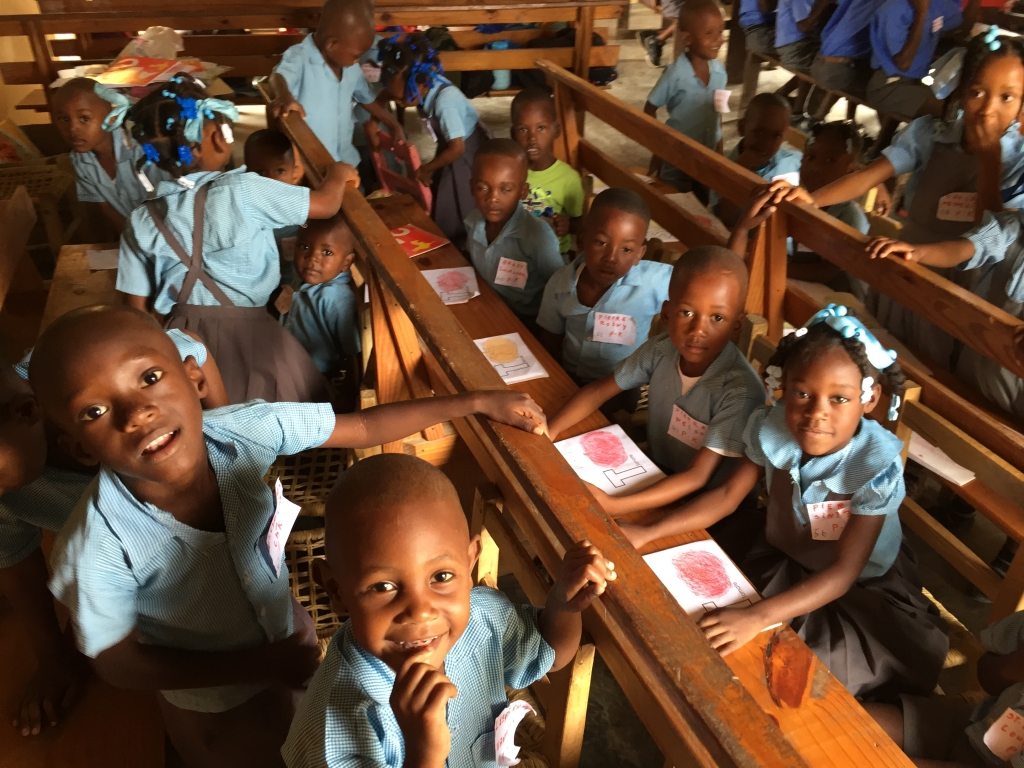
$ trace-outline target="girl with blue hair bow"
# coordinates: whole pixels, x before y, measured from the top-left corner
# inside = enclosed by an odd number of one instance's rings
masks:
[[[748,606],[715,609],[697,621],[711,644],[725,655],[741,647],[765,629],[787,621],[846,688],[861,700],[885,699],[901,693],[927,694],[935,687],[949,645],[944,624],[936,609],[922,594],[913,554],[903,540],[898,511],[905,496],[900,440],[876,421],[866,419],[881,401],[883,384],[889,392],[889,403],[881,418],[896,419],[905,380],[894,352],[883,347],[869,330],[843,308],[831,305],[781,341],[766,370],[766,383],[772,398],[781,387],[780,401],[752,413],[744,434],[745,456],[723,484],[694,498],[648,527],[618,523],[637,548],[667,536],[705,528],[733,513],[745,497],[765,480],[768,499],[764,531],[740,566],[765,599]]]
[[[90,79],[77,78],[67,82],[55,92],[53,102],[53,122],[64,139],[71,147],[70,159],[76,175],[76,190],[79,201],[98,205],[104,219],[120,234],[127,216],[141,203],[160,180],[168,178],[167,174],[153,166],[137,176],[136,166],[143,152],[122,124],[129,107],[129,100],[124,95]]]
[[[425,35],[417,32],[406,35],[398,35],[379,41],[381,82],[398,104],[416,105],[425,128],[437,143],[437,151],[433,159],[421,166],[417,174],[421,183],[431,187],[433,198],[431,216],[448,239],[460,243],[465,237],[464,218],[475,209],[470,182],[474,157],[480,145],[493,136],[488,127],[480,121],[476,111],[464,94],[445,77],[443,67]]]

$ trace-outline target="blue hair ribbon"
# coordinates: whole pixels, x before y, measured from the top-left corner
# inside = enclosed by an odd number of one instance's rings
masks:
[[[160,161],[161,157],[159,152],[151,143],[147,142],[141,145],[141,147],[145,156],[149,162],[156,163]]]
[[[1000,31],[998,26],[994,25],[990,25],[988,29],[983,34],[983,39],[990,51],[995,51],[1000,48],[1001,44],[997,39]]]
[[[95,95],[112,105],[112,109],[104,119],[102,123],[103,131],[112,132],[122,125],[130,107],[131,103],[126,96],[96,81],[93,88]]]

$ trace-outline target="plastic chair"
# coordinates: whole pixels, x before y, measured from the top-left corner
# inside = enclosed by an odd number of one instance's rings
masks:
[[[414,197],[421,207],[429,213],[432,205],[432,194],[430,188],[417,180],[416,173],[422,164],[415,146],[406,142],[396,142],[392,135],[383,131],[378,131],[379,149],[371,153],[375,170],[384,192],[391,195],[397,192],[404,192]],[[407,176],[392,170],[388,165],[385,150],[390,152],[405,165]]]

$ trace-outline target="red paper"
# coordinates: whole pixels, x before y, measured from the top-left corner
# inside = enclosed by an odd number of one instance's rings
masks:
[[[183,68],[182,62],[172,59],[160,59],[136,57],[124,57],[113,62],[107,70],[95,78],[99,82],[112,87],[143,86],[151,84],[163,74],[179,70]]]
[[[446,238],[430,233],[411,224],[390,230],[396,241],[410,258],[421,255],[449,243]]]

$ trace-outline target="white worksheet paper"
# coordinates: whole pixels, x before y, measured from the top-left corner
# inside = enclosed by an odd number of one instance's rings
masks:
[[[714,540],[702,540],[647,555],[643,558],[684,610],[691,618],[698,619],[705,614],[723,607],[744,607],[760,600],[760,596],[747,579]]]
[[[427,270],[420,272],[446,305],[453,305],[465,303],[480,295],[475,271],[471,266],[445,269]]]
[[[917,463],[948,481],[961,486],[975,479],[975,473],[953,461],[948,455],[916,433],[912,431],[908,451],[908,457]]]
[[[476,344],[507,385],[541,378],[545,378],[549,375],[517,333],[503,335],[475,340]]]
[[[555,446],[580,477],[610,495],[615,496],[637,492],[665,477],[664,473],[648,458],[618,425],[613,425],[557,442]]]
[[[103,270],[116,270],[118,267],[119,249],[107,249],[105,250],[91,250],[86,253],[89,269],[94,271]]]

